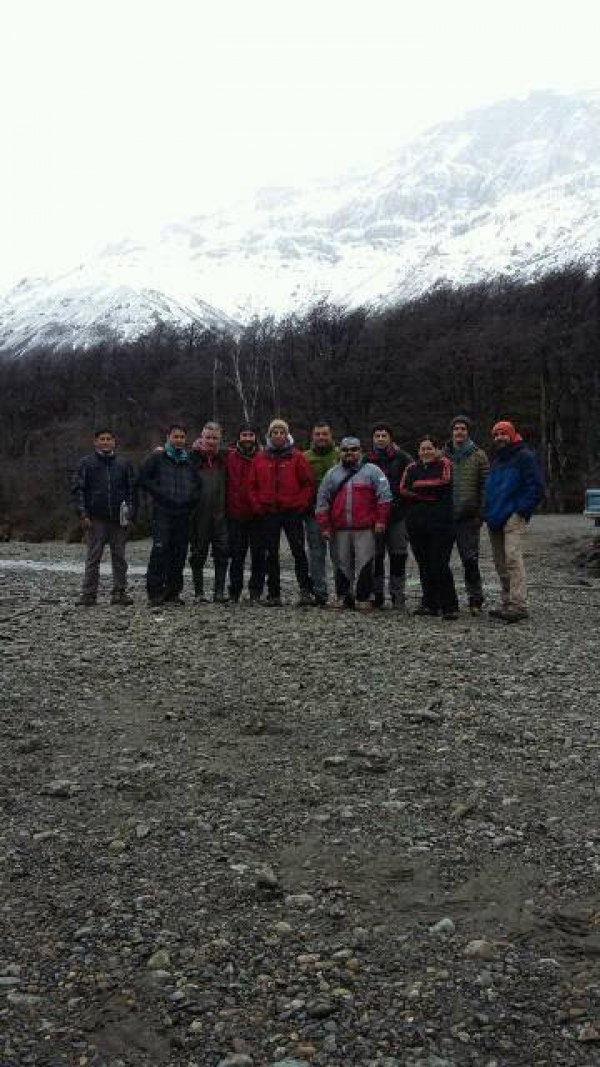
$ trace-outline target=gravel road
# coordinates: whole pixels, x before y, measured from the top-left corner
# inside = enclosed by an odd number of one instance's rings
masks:
[[[533,521],[526,547],[532,587],[530,622],[511,627],[463,614],[457,623],[379,613],[368,618],[291,606],[279,610],[211,605],[149,612],[144,603],[143,570],[148,544],[132,544],[134,608],[76,609],[80,546],[0,544],[0,1066],[180,1067],[315,1067],[496,1067],[600,1064],[600,738],[598,734],[600,581],[573,567],[572,558],[594,529],[578,517],[539,517]],[[484,565],[491,604],[496,587],[486,550]]]

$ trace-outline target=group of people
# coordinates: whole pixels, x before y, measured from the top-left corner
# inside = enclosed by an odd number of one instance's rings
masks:
[[[85,572],[79,603],[89,607],[97,602],[100,563],[106,544],[110,547],[113,578],[112,603],[129,606],[133,601],[127,590],[126,546],[129,528],[136,520],[140,490],[152,499],[152,545],[146,582],[149,606],[180,605],[188,549],[196,603],[208,602],[204,571],[210,552],[214,563],[213,602],[223,604],[241,600],[246,561],[249,554],[248,602],[269,607],[281,606],[280,541],[284,532],[293,558],[300,606],[369,612],[386,607],[386,561],[389,602],[395,611],[406,614],[406,574],[409,545],[419,569],[422,598],[413,615],[458,619],[458,600],[450,560],[455,544],[461,559],[470,613],[481,615],[484,595],[479,563],[481,525],[486,522],[503,598],[489,615],[510,624],[528,617],[527,586],[521,539],[532,514],[544,495],[538,462],[510,421],[498,421],[492,429],[493,461],[471,438],[471,420],[460,414],[452,420],[450,440],[444,445],[430,433],[420,437],[416,460],[395,443],[392,428],[384,423],[375,424],[366,453],[357,437],[345,435],[337,446],[327,421],[314,424],[309,450],[296,449],[286,420],[273,418],[262,448],[254,427],[242,426],[233,445],[224,449],[221,425],[209,421],[188,451],[186,427],[171,424],[164,442],[142,464],[136,476],[132,463],[118,456],[115,435],[107,428],[94,433],[94,451],[81,460],[73,485],[73,501],[87,536]],[[328,556],[334,575],[333,597],[328,588]]]

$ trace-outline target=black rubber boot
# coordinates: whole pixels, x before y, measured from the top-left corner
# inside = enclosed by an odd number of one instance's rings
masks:
[[[224,604],[228,603],[228,598],[225,592],[225,587],[227,571],[227,562],[220,561],[215,563],[214,592],[213,599],[215,603]]]

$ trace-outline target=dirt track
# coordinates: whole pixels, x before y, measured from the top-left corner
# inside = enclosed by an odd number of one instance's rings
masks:
[[[5,1067],[181,1065],[198,1067],[303,1062],[333,1067],[417,1065],[592,1065],[600,1062],[600,865],[598,716],[600,583],[569,566],[578,539],[592,530],[579,518],[536,518],[528,541],[533,620],[512,628],[463,616],[457,624],[384,614],[365,618],[311,610],[210,607],[147,611],[141,574],[134,575],[135,609],[75,609],[78,574],[2,567],[2,560],[73,561],[82,557],[76,545],[0,545],[0,650],[3,680],[0,696],[0,1064]],[[132,545],[132,558],[142,563],[148,546]],[[485,555],[490,602],[496,587]]]

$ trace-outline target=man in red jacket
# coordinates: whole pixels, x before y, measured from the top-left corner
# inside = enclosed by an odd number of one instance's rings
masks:
[[[253,515],[252,506],[250,499],[249,485],[252,462],[258,451],[257,435],[253,428],[245,426],[240,429],[236,443],[228,449],[226,462],[227,478],[226,510],[229,538],[230,561],[229,568],[229,596],[231,602],[238,602],[242,593],[245,559],[250,548],[251,570],[248,586],[251,601],[258,601],[261,595],[260,572],[260,546],[257,538],[258,522]]]
[[[308,606],[313,603],[312,592],[304,540],[303,516],[313,499],[315,483],[314,475],[302,452],[294,448],[288,425],[283,419],[274,419],[269,426],[265,449],[254,457],[249,480],[249,495],[253,513],[260,520],[258,534],[262,552],[260,562],[260,587],[261,593],[266,575],[268,590],[267,606],[281,606],[281,594],[279,548],[281,531],[285,532],[294,560],[295,572],[300,590],[299,606]]]

